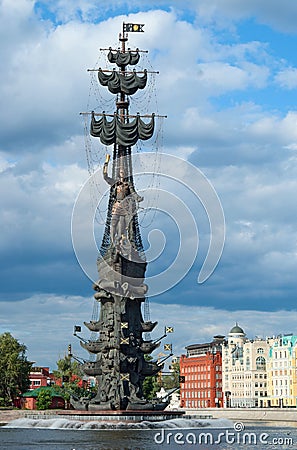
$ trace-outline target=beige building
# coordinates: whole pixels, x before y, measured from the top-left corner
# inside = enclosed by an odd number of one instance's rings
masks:
[[[252,340],[247,339],[243,329],[236,324],[229,332],[227,342],[222,348],[222,387],[225,407],[260,407],[264,406],[264,399],[267,395],[267,377],[266,368],[269,349],[269,344],[267,340],[256,338]]]

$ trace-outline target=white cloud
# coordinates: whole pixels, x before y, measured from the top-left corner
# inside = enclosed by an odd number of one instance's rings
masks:
[[[227,298],[229,281],[233,284],[235,272],[244,281],[250,276],[269,281],[271,267],[275,276],[279,263],[281,276],[291,269],[294,274],[295,226],[296,159],[292,154],[297,147],[296,111],[281,111],[277,96],[270,98],[271,104],[262,107],[261,94],[277,80],[282,86],[294,86],[294,70],[281,72],[272,80],[275,67],[284,66],[283,54],[270,55],[269,44],[255,41],[241,42],[240,36],[215,34],[214,29],[197,22],[192,23],[179,19],[184,2],[175,2],[171,12],[152,10],[129,15],[129,20],[145,23],[145,33],[130,34],[131,47],[149,48],[153,69],[160,70],[157,80],[158,112],[169,115],[164,128],[166,151],[189,158],[205,171],[223,201],[227,220],[227,245],[224,256],[230,267],[219,267],[228,277],[220,282]],[[103,61],[99,48],[117,44],[117,37],[125,15],[92,24],[90,11],[97,6],[90,2],[47,2],[49,8],[56,9],[65,22],[59,25],[39,20],[33,13],[34,2],[24,0],[17,2],[2,1],[3,25],[1,32],[10,39],[2,39],[1,54],[5,69],[0,75],[1,112],[1,148],[4,156],[0,163],[1,171],[1,222],[3,226],[0,245],[8,252],[17,248],[25,254],[29,274],[32,249],[44,253],[57,251],[56,264],[61,263],[59,250],[69,248],[71,211],[75,196],[87,175],[84,157],[83,125],[78,113],[87,106],[101,108],[102,98],[96,97],[97,87],[89,90],[89,78],[85,68],[93,66],[97,58]],[[246,17],[257,12],[257,17],[272,20],[268,4],[265,12],[263,2],[209,2],[199,2],[200,13],[209,18],[232,13],[228,19]],[[92,146],[97,164],[101,163],[107,150],[92,140]],[[150,108],[155,109],[154,92],[149,90]],[[135,107],[144,108],[146,97],[140,97]],[[292,12],[285,2],[281,16]],[[109,108],[113,108],[111,96],[105,95]],[[45,271],[50,269],[42,261],[38,263]],[[118,2],[111,2],[115,16]],[[292,281],[288,289],[294,291],[296,282]],[[130,2],[130,8],[144,3]],[[108,2],[100,2],[103,11]],[[221,295],[219,286],[213,295]],[[77,7],[84,10],[77,16]],[[142,65],[146,66],[146,54],[144,58]],[[289,286],[283,285],[284,294]]]
[[[275,77],[275,81],[283,88],[291,90],[296,88],[297,86],[297,69],[292,67],[290,68],[284,69],[280,71],[279,71]]]
[[[223,308],[211,308],[196,306],[188,306],[172,304],[162,304],[151,302],[151,314],[152,320],[159,320],[158,328],[168,325],[174,326],[175,333],[168,336],[167,340],[171,340],[174,344],[174,351],[178,354],[185,353],[185,346],[195,343],[200,343],[210,341],[215,334],[227,335],[234,324],[238,322],[250,339],[256,336],[266,337],[276,335],[280,333],[292,333],[297,334],[296,323],[297,315],[297,311],[291,311],[289,312],[284,309],[271,312],[263,311],[263,312],[250,309],[236,309],[233,311],[228,311]]]
[[[249,337],[291,332],[296,333],[297,314],[295,310],[297,237],[296,228],[297,114],[294,110],[286,111],[280,106],[278,94],[269,90],[275,83],[294,92],[296,68],[283,69],[274,75],[276,68],[286,66],[283,55],[270,53],[269,42],[241,42],[240,31],[235,32],[234,21],[248,17],[284,30],[295,30],[297,3],[284,0],[280,9],[278,1],[240,0],[233,2],[223,0],[174,2],[172,12],[154,11],[130,15],[129,20],[145,23],[145,33],[130,34],[131,47],[148,48],[153,68],[161,73],[156,77],[158,112],[169,115],[164,128],[166,151],[189,159],[203,169],[222,200],[227,224],[227,239],[222,261],[206,285],[198,286],[196,282],[201,256],[185,281],[156,301],[151,301],[151,319],[160,321],[153,337],[161,336],[165,325],[174,325],[175,331],[165,342],[173,342],[175,354],[185,353],[185,345],[208,341],[216,334],[226,334],[237,320]],[[88,106],[101,108],[102,97],[96,97],[97,87],[89,90],[89,79],[86,69],[94,66],[97,58],[105,66],[105,57],[98,48],[117,44],[117,38],[124,16],[115,16],[124,2],[117,2],[59,1],[46,2],[64,23],[58,26],[46,21],[39,21],[33,13],[34,1],[5,1],[1,3],[1,56],[4,69],[0,75],[1,112],[1,157],[0,161],[1,225],[0,246],[5,256],[2,299],[18,297],[23,301],[0,301],[0,332],[9,331],[28,346],[29,358],[41,365],[55,366],[55,361],[66,353],[68,344],[72,343],[75,354],[88,358],[72,335],[73,326],[91,318],[93,294],[90,281],[86,279],[84,293],[90,288],[90,297],[62,295],[71,290],[76,280],[65,276],[69,261],[76,263],[70,240],[71,211],[77,192],[87,177],[83,123],[78,114]],[[191,23],[180,19],[179,10],[185,4],[199,9],[200,17]],[[208,21],[233,26],[229,35],[215,34],[213,26],[205,26]],[[93,139],[94,164],[100,164],[107,150]],[[100,17],[100,8],[102,14],[113,9],[114,18],[93,24],[93,17]],[[22,292],[46,291],[44,280],[51,284],[54,293],[30,295]],[[144,6],[143,0],[126,3],[128,13],[136,5]],[[151,109],[155,109],[154,92],[149,90]],[[140,97],[136,106],[143,110],[146,97]],[[269,91],[269,105],[260,95]],[[19,272],[29,281],[25,287]],[[103,94],[110,106],[111,96]],[[147,60],[144,53],[142,67],[146,66]],[[201,16],[206,19],[201,29]],[[289,308],[280,311],[279,305]]]
[[[279,0],[271,0],[268,2],[265,0],[251,0],[247,2],[244,0],[214,0],[210,2],[207,0],[201,0],[198,4],[193,0],[189,0],[193,7],[196,8],[200,16],[209,22],[211,21],[215,22],[221,26],[230,27],[232,21],[240,20],[244,18],[255,18],[257,22],[266,24],[278,30],[286,32],[296,32],[297,30],[296,26],[297,6],[295,2],[290,0],[284,0],[280,9]]]
[[[2,172],[2,176],[0,180],[0,186],[5,195],[1,197],[1,204],[0,213],[3,233],[1,233],[0,242],[1,249],[7,252],[20,251],[20,246],[30,262],[30,250],[39,248],[42,253],[47,253],[46,248],[66,248],[70,237],[70,225],[71,211],[79,188],[87,177],[87,172],[75,164],[63,166],[52,166],[48,163],[41,164],[36,167],[32,166],[31,170],[19,174],[17,165],[10,166],[6,159],[6,170]]]
[[[226,92],[230,90],[234,91],[248,88],[253,86],[258,88],[265,86],[269,72],[268,67],[262,67],[247,62],[240,67],[233,66],[226,63],[215,62],[209,63],[199,64],[197,81],[202,84],[202,86],[212,91],[212,95]]]
[[[0,333],[8,331],[16,338],[28,347],[28,358],[35,361],[39,365],[49,365],[54,370],[56,361],[67,353],[67,347],[71,342],[74,355],[86,359],[90,358],[88,353],[80,347],[78,340],[72,336],[73,327],[91,319],[93,306],[92,293],[90,288],[90,297],[86,298],[77,296],[59,296],[52,294],[35,295],[18,302],[0,302]],[[151,302],[150,306],[151,320],[159,322],[152,335],[152,339],[156,339],[162,335],[165,325],[174,327],[174,333],[168,335],[164,342],[172,342],[174,355],[179,355],[186,352],[185,347],[190,344],[208,342],[217,334],[227,335],[236,321],[244,330],[249,338],[257,336],[263,337],[292,332],[296,335],[297,312],[283,309],[272,312],[261,312],[249,309],[229,311],[219,308],[192,306]],[[86,339],[90,338],[89,331],[83,326],[81,335]],[[158,350],[152,355],[157,358]]]

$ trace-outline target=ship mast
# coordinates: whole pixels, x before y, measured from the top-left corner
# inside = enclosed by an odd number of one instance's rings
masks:
[[[139,77],[136,71],[131,72],[127,70],[127,65],[136,65],[139,60],[139,49],[132,51],[126,48],[128,37],[127,31],[142,31],[143,25],[123,24],[123,29],[119,36],[120,46],[118,50],[107,49],[109,62],[118,66],[118,70],[106,71],[98,69],[98,79],[100,84],[108,87],[109,91],[116,95],[116,111],[111,120],[109,114],[92,112],[91,127],[90,132],[92,136],[99,138],[102,144],[113,147],[111,178],[108,174],[108,156],[103,169],[104,180],[110,185],[110,195],[103,239],[97,263],[99,279],[94,285],[96,301],[101,304],[99,320],[84,324],[92,331],[100,334],[95,341],[81,342],[81,346],[96,356],[96,362],[87,361],[81,366],[86,374],[96,376],[98,385],[97,395],[83,406],[90,410],[125,409],[129,410],[154,409],[156,405],[149,403],[143,396],[143,382],[146,377],[157,374],[163,367],[163,363],[147,362],[144,356],[150,353],[160,345],[160,341],[144,340],[142,335],[153,330],[157,322],[144,321],[140,307],[145,300],[147,291],[145,280],[146,262],[139,228],[137,212],[138,205],[143,199],[136,191],[134,187],[131,150],[138,140],[148,140],[153,136],[155,115],[143,116],[151,118],[149,122],[144,122],[139,114],[129,115],[129,96],[134,94],[138,89],[144,89],[147,81],[147,71],[142,72],[143,76]],[[82,402],[71,402],[77,408],[82,408]]]
[[[119,95],[121,99],[116,101],[116,105],[118,114],[122,123],[127,123],[129,119],[128,118],[128,114],[129,102],[127,97],[125,93],[121,91]],[[125,172],[131,168],[131,149],[128,150],[128,154],[125,154],[125,148],[119,144],[118,147],[118,157],[120,160],[120,164],[118,168],[119,172]],[[124,32],[124,22],[123,25],[123,31],[119,35],[119,40],[121,43],[121,51],[124,55],[126,52],[126,43],[128,40],[128,34]],[[120,69],[120,73],[125,77],[126,69],[126,65],[121,65]],[[128,167],[124,168],[124,163],[125,159]],[[131,176],[131,172],[125,174]]]

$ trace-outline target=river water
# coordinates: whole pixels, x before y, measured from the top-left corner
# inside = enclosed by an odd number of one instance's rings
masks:
[[[234,423],[225,419],[200,420],[190,419],[176,419],[163,422],[144,422],[136,424],[118,423],[113,425],[106,423],[73,421],[66,419],[52,419],[44,420],[18,419],[0,428],[0,450],[125,450],[188,449],[262,449],[268,450],[283,449],[297,449],[297,427],[274,427],[269,424],[257,426],[245,425],[240,422]]]

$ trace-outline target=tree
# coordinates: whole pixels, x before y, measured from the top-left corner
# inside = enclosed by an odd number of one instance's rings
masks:
[[[0,397],[4,406],[12,405],[15,398],[22,393],[28,390],[30,384],[29,375],[33,363],[28,361],[25,354],[27,349],[25,345],[20,343],[8,332],[7,332],[0,335]]]
[[[80,365],[77,361],[72,360],[71,356],[68,355],[60,359],[56,362],[58,369],[53,371],[53,374],[56,379],[60,379],[63,387],[60,389],[61,395],[68,403],[72,395],[76,398],[91,396],[96,389],[78,386],[78,382],[82,380],[83,374]]]
[[[143,383],[143,392],[144,396],[147,400],[151,400],[156,397],[156,393],[160,388],[160,387],[158,383],[157,376],[153,375],[155,376],[150,376],[146,377]]]
[[[172,362],[170,366],[171,374],[164,376],[163,377],[163,386],[165,390],[173,389],[175,388],[179,388],[180,384],[179,378],[180,374],[180,371],[179,360]]]
[[[52,402],[52,396],[50,391],[46,389],[41,389],[37,397],[36,406],[38,410],[44,410],[49,409],[50,406]]]
[[[56,364],[57,364],[58,369],[53,371],[54,378],[58,378],[69,377],[70,380],[72,376],[73,375],[77,375],[78,377],[82,377],[83,375],[82,371],[78,362],[72,360],[71,356],[65,356],[65,357],[58,360]]]
[[[148,400],[153,400],[151,399],[155,398],[156,393],[160,388],[160,386],[158,380],[158,375],[152,375],[154,376],[149,376],[144,379],[143,384],[143,393],[144,397]],[[145,355],[144,357],[147,362],[154,360],[152,359],[154,358],[150,355]]]

